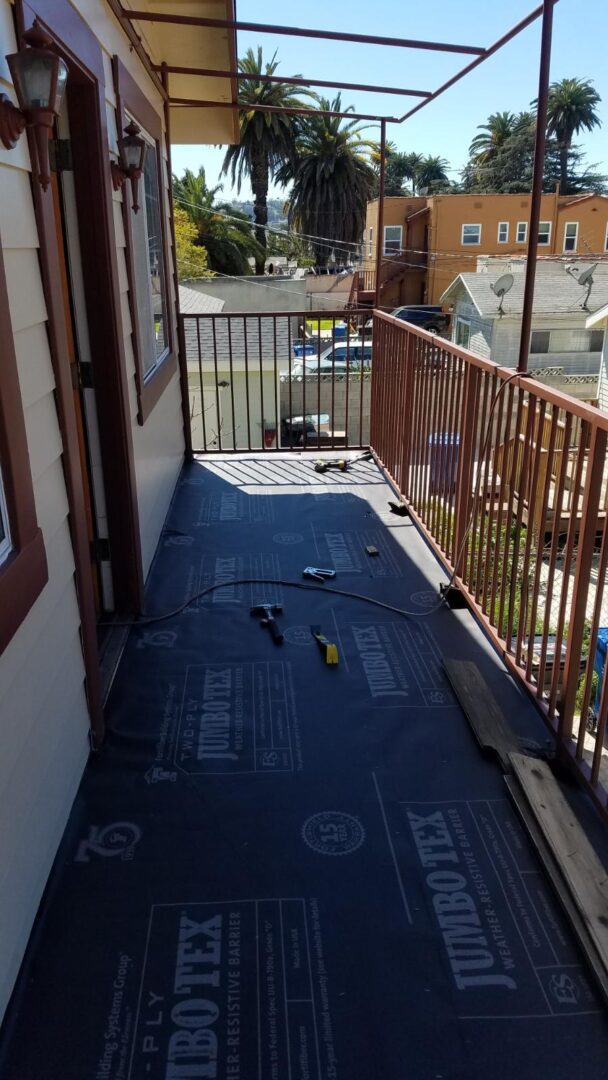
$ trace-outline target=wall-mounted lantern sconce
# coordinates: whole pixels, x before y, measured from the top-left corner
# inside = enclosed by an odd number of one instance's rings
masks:
[[[68,70],[63,60],[50,49],[52,41],[36,20],[31,29],[24,33],[23,38],[28,48],[6,57],[20,108],[15,107],[5,95],[0,95],[0,139],[7,149],[12,149],[26,126],[32,129],[34,136],[32,163],[35,177],[43,189],[47,189],[50,182],[49,159],[49,140],[52,134],[53,124],[60,111],[68,75]]]
[[[119,189],[127,179],[130,181],[132,194],[132,208],[136,214],[139,208],[138,198],[139,182],[143,171],[147,146],[146,142],[140,135],[140,128],[133,120],[124,129],[125,134],[118,139],[119,163],[111,162],[112,181],[115,190]]]

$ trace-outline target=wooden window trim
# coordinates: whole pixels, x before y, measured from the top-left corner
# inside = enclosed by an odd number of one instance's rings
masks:
[[[0,567],[0,655],[8,645],[48,581],[48,572],[43,537],[37,521],[24,418],[19,383],[3,256],[0,249],[0,340],[2,344],[2,363],[0,367],[0,460],[4,492],[7,506],[12,549]]]
[[[166,215],[166,196],[162,163],[162,148],[163,136],[162,119],[118,57],[114,55],[113,62],[114,83],[117,101],[116,114],[118,133],[122,132],[126,122],[125,113],[132,115],[150,137],[155,140],[157,148],[156,155],[159,191],[161,203],[161,224],[164,270],[164,284],[169,348],[167,354],[146,379],[144,375],[141,337],[139,327],[136,278],[134,270],[134,246],[132,210],[127,190],[123,189],[122,210],[126,241],[126,256],[129,296],[138,408],[138,424],[144,425],[177,370],[177,360],[169,283],[171,279],[168,255],[169,251],[169,240]]]

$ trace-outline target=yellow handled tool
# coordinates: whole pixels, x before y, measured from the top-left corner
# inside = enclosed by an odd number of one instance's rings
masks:
[[[337,645],[329,641],[322,632],[321,627],[317,625],[311,626],[311,632],[318,644],[325,658],[326,665],[337,665],[339,661]]]

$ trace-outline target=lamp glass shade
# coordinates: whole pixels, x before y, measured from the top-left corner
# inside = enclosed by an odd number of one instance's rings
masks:
[[[11,68],[15,84],[15,88],[20,105],[24,112],[34,109],[50,110],[57,115],[60,110],[68,74],[68,70],[65,64],[57,55],[46,49],[30,48],[12,56]]]
[[[143,169],[147,145],[145,141],[139,134],[140,129],[132,120],[125,129],[126,134],[118,140],[120,159],[121,166],[128,175],[140,175]]]

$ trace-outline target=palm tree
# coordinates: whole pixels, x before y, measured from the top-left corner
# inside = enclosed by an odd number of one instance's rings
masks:
[[[449,164],[447,160],[439,156],[429,156],[421,158],[415,169],[415,180],[418,192],[421,193],[425,190],[438,190],[439,186],[444,187],[450,183],[447,171]]]
[[[602,125],[596,109],[601,100],[591,81],[574,78],[565,78],[560,81],[552,83],[549,89],[547,121],[547,133],[554,136],[559,147],[560,165],[560,187],[562,194],[568,194],[568,159],[574,135],[582,130],[589,131]]]
[[[372,193],[376,176],[371,160],[376,144],[362,137],[363,127],[354,120],[350,121],[312,111],[302,120],[297,147],[298,163],[288,161],[277,171],[277,182],[284,184],[293,181],[288,214],[289,225],[310,236],[317,266],[325,267],[333,250],[337,263],[344,263],[353,257],[356,246],[360,243],[365,223],[367,201]],[[344,110],[338,93],[333,101],[321,98],[319,104],[322,111],[353,112],[352,105]]]
[[[469,155],[477,165],[489,163],[495,154],[513,134],[520,119],[508,111],[491,114],[488,118],[487,123],[478,126],[480,134],[474,137],[469,148]],[[519,114],[522,117],[531,114]]]
[[[199,241],[207,249],[209,269],[219,273],[239,276],[252,273],[248,260],[252,256],[256,261],[263,257],[262,250],[253,235],[250,220],[247,215],[224,203],[215,204],[215,197],[222,189],[221,184],[209,189],[206,183],[205,169],[201,167],[197,175],[187,168],[181,178],[173,177],[173,191],[175,204],[186,211],[197,228]]]
[[[243,176],[249,177],[254,197],[254,220],[256,224],[255,235],[261,251],[256,260],[256,274],[264,274],[266,249],[267,201],[269,182],[283,163],[294,159],[299,117],[289,114],[241,109],[239,113],[240,143],[229,147],[224,158],[222,173],[230,172],[232,180],[240,193]],[[239,101],[246,104],[265,105],[282,108],[301,108],[303,103],[289,84],[259,82],[254,79],[239,80]],[[273,76],[279,64],[275,53],[269,63],[263,64],[262,48],[258,47],[257,54],[250,48],[238,62],[239,71],[244,74]],[[302,91],[304,97],[316,97],[310,91]]]

